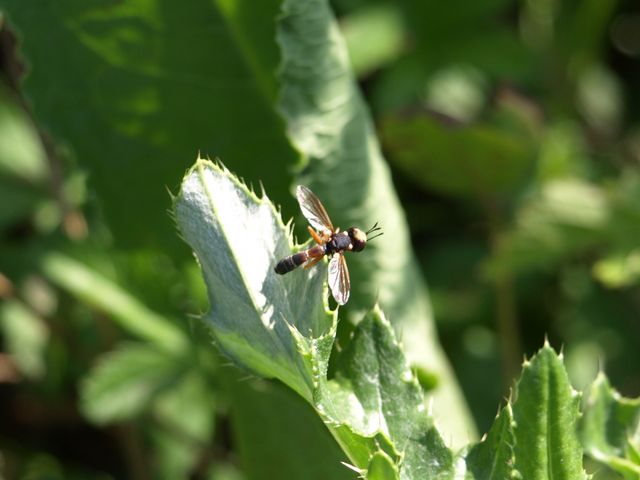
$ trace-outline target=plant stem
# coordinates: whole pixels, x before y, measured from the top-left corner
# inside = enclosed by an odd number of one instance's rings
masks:
[[[498,329],[501,347],[501,353],[503,369],[503,389],[507,392],[513,380],[518,374],[521,361],[522,349],[513,288],[513,281],[509,272],[500,272],[495,279],[495,292]]]
[[[501,361],[503,368],[503,391],[508,391],[519,371],[522,353],[522,347],[512,275],[508,269],[500,268],[495,273],[493,280],[496,305],[496,314],[497,326],[501,349]],[[501,251],[501,220],[502,216],[495,204],[487,201],[486,206],[487,216],[489,220],[489,239],[492,257],[495,258],[499,256]]]

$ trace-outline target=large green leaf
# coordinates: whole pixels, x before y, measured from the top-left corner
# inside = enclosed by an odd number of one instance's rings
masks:
[[[22,85],[37,122],[58,142],[68,144],[81,166],[89,170],[89,185],[95,189],[118,245],[151,245],[181,251],[165,212],[169,203],[165,192],[187,168],[184,153],[200,151],[223,156],[241,174],[262,182],[280,203],[291,202],[288,191],[291,176],[287,173],[296,158],[284,135],[281,121],[273,110],[277,50],[274,40],[274,21],[280,1],[195,1],[186,6],[167,0],[115,3],[78,0],[27,2],[20,0],[0,0],[0,7],[7,15],[8,24],[18,32],[20,53],[29,66]]]
[[[525,362],[522,374],[517,384],[516,399],[513,405],[514,419],[516,423],[515,466],[525,480],[573,480],[586,479],[586,475],[582,467],[582,450],[576,431],[579,412],[580,396],[570,385],[567,373],[561,360],[547,343],[530,361]]]
[[[305,157],[307,162],[301,182],[308,184],[324,203],[335,225],[345,228],[356,225],[366,229],[378,221],[387,234],[371,242],[362,254],[350,256],[349,261],[352,278],[352,295],[349,306],[355,320],[377,300],[392,319],[397,330],[408,333],[403,340],[411,362],[444,377],[435,391],[434,410],[448,436],[459,446],[474,436],[475,429],[451,371],[435,338],[426,286],[416,264],[403,211],[393,188],[389,170],[382,156],[369,113],[355,82],[348,60],[348,54],[327,0],[285,0],[278,26],[278,40],[282,50],[280,108],[286,120],[291,140]]]
[[[195,253],[200,263],[207,287],[212,311],[208,314],[218,346],[238,363],[268,378],[277,378],[292,388],[309,401],[312,397],[313,379],[310,364],[303,360],[291,330],[297,330],[301,336],[309,335],[313,338],[333,337],[335,320],[325,309],[323,298],[323,283],[326,272],[324,265],[314,269],[297,271],[295,275],[280,276],[275,273],[274,266],[278,260],[291,253],[292,243],[289,228],[285,226],[271,202],[265,197],[259,198],[226,170],[208,161],[199,159],[186,176],[175,200],[175,216],[182,234]]]
[[[211,310],[206,319],[220,348],[238,364],[263,377],[278,379],[298,393],[314,407],[356,469],[365,472],[372,467],[378,477],[384,464],[379,454],[384,453],[391,461],[400,478],[418,478],[422,475],[446,476],[451,473],[453,456],[443,442],[423,404],[423,394],[415,376],[409,367],[391,326],[379,309],[373,309],[357,327],[352,339],[339,359],[335,379],[327,378],[329,360],[335,335],[337,317],[326,310],[325,267],[297,270],[285,276],[276,275],[273,268],[278,259],[290,253],[293,247],[289,231],[266,196],[259,198],[225,169],[209,161],[199,159],[186,176],[175,200],[175,215],[182,234],[198,257],[209,295]]]
[[[581,422],[581,437],[583,445],[587,454],[622,474],[625,478],[632,479],[640,478],[640,458],[636,455],[640,450],[640,398],[632,399],[623,397],[611,387],[605,375],[601,372],[594,382],[587,397],[584,415]]]
[[[513,132],[487,124],[450,126],[432,115],[388,115],[381,126],[384,142],[398,166],[406,172],[407,176],[425,187],[444,194],[487,201],[516,190],[532,167],[535,151],[531,137],[522,132]]]
[[[242,0],[196,1],[186,6],[165,0],[113,4],[98,0],[31,3],[11,0],[0,0],[7,25],[20,35],[20,54],[30,67],[22,85],[37,122],[70,151],[80,167],[88,171],[89,188],[105,216],[117,246],[160,246],[173,260],[188,251],[178,240],[166,212],[166,186],[173,188],[188,165],[184,160],[197,151],[222,156],[236,171],[255,183],[261,181],[280,205],[293,207],[295,202],[289,191],[296,154],[285,137],[282,119],[272,111],[277,89],[276,72],[278,49],[275,40],[275,20],[281,0]],[[73,282],[84,275],[65,276],[65,270],[72,273],[79,265],[57,264],[50,278],[94,306],[108,311],[124,328],[153,342],[167,336],[163,321],[139,301],[128,307],[119,295],[100,298],[99,282]],[[277,462],[288,462],[287,452],[281,451]],[[127,313],[141,313],[140,323]],[[242,449],[249,459],[254,455],[250,449]],[[113,298],[116,312],[109,311]],[[335,459],[328,453],[323,462]],[[310,449],[314,445],[306,436]]]

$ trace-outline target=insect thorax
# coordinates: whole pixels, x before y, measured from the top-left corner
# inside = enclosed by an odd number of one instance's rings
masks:
[[[327,255],[330,255],[334,253],[348,250],[351,244],[351,240],[346,232],[340,232],[340,233],[332,235],[331,239],[327,243],[325,246]]]

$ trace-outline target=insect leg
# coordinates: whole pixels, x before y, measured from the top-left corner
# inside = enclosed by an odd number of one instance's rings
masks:
[[[303,266],[304,269],[308,269],[312,267],[322,260],[323,257],[321,256],[317,256],[319,257],[314,258],[307,263]]]
[[[311,226],[309,226],[307,227],[310,234],[318,245],[322,245],[324,243],[322,239],[317,233]]]

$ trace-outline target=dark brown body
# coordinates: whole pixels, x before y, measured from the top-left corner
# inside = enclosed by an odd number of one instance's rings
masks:
[[[311,258],[319,257],[325,255],[325,245],[317,245],[307,250],[302,251],[287,257],[286,257],[279,261],[275,267],[275,272],[282,275],[290,272],[306,262]]]
[[[307,250],[296,253],[279,261],[275,268],[275,272],[282,275],[290,272],[306,262],[310,259],[316,258],[325,255],[331,255],[348,251],[354,250],[354,246],[353,241],[349,233],[352,229],[348,231],[340,232],[332,234],[328,241],[322,245],[316,245]]]

